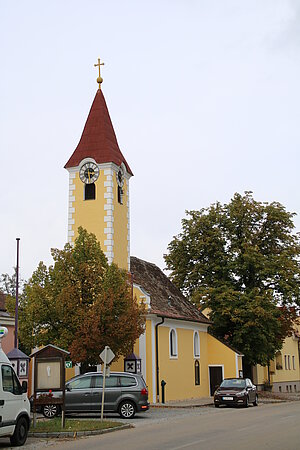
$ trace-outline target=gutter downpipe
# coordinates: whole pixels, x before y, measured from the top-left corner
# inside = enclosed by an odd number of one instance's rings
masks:
[[[165,320],[164,317],[161,317],[161,322],[157,323],[155,326],[155,330],[156,348],[156,399],[158,403],[159,401],[159,362],[158,343],[158,327],[163,324]]]

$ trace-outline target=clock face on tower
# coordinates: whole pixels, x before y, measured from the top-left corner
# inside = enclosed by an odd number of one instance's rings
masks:
[[[99,175],[99,169],[97,165],[95,163],[91,162],[86,162],[81,168],[79,174],[81,181],[86,184],[90,184],[95,182],[98,179]]]

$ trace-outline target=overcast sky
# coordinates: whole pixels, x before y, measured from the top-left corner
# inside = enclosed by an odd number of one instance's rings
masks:
[[[63,167],[77,145],[97,88],[97,71],[93,66],[99,56],[105,63],[103,70],[103,90],[120,147],[134,174],[130,182],[131,208],[131,254],[164,267],[163,256],[172,237],[179,233],[185,210],[205,207],[216,201],[229,202],[235,192],[253,191],[255,199],[263,201],[279,201],[290,211],[300,213],[299,186],[300,98],[300,4],[299,0],[187,0],[115,1],[87,0],[15,1],[0,0],[0,40],[1,60],[0,83],[1,215],[0,226],[0,273],[11,273],[16,261],[16,237],[20,237],[20,264],[22,277],[28,279],[41,260],[50,265],[50,247],[62,248],[67,239],[68,173]],[[299,216],[294,221],[300,231]]]

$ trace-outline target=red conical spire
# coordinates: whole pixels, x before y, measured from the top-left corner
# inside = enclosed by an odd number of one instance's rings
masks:
[[[131,175],[133,175],[131,170],[119,148],[117,140],[110,117],[108,110],[102,91],[98,89],[92,105],[79,143],[72,155],[66,164],[64,168],[77,167],[82,160],[89,157],[94,159],[98,164],[103,163],[112,162],[119,166],[122,162],[125,164],[127,172]]]

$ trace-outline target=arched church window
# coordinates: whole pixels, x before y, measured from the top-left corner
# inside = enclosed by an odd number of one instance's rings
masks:
[[[85,184],[84,191],[84,199],[87,200],[94,200],[96,197],[96,191],[94,182],[89,184]]]
[[[200,340],[198,331],[195,331],[194,334],[194,356],[195,358],[199,358],[200,356]]]
[[[195,385],[200,385],[200,365],[198,360],[195,360],[194,366],[195,374]]]
[[[177,357],[178,352],[177,351],[177,335],[175,329],[171,329],[170,334],[170,357]]]

